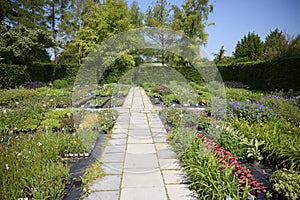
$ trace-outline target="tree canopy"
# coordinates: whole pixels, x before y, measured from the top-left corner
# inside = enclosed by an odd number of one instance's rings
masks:
[[[204,29],[207,25],[208,16],[213,10],[213,5],[207,0],[185,0],[181,6],[177,6],[171,5],[172,1],[162,0],[156,0],[150,8],[144,13],[141,12],[138,4],[135,0],[129,7],[125,0],[84,0],[80,1],[74,0],[38,0],[34,1],[20,0],[0,0],[0,9],[1,31],[0,41],[2,45],[0,53],[0,62],[13,63],[21,63],[37,61],[48,62],[51,54],[53,60],[57,63],[81,63],[92,50],[104,40],[114,35],[133,28],[137,28],[146,26],[163,28],[175,30],[184,33],[196,41],[201,45],[207,43],[207,34]],[[163,33],[159,36],[162,44],[161,61],[169,59],[169,55],[165,55],[164,48],[169,41]],[[49,56],[46,56],[48,51]]]

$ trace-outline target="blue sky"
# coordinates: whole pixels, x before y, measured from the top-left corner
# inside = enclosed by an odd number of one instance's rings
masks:
[[[209,17],[208,22],[215,22],[216,26],[207,27],[206,30],[209,35],[208,43],[205,50],[212,59],[211,53],[216,53],[223,44],[226,51],[225,55],[232,55],[236,44],[241,38],[249,32],[253,31],[259,35],[263,41],[272,29],[278,28],[292,35],[300,34],[300,0],[214,0],[214,11]],[[142,0],[137,0],[138,4],[143,12],[150,6],[152,1]],[[183,0],[169,0],[170,4],[175,4],[180,6],[183,2]],[[130,5],[133,0],[126,0]]]

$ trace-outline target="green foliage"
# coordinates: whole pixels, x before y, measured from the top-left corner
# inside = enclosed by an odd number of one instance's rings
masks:
[[[271,95],[262,99],[261,102],[272,109],[276,114],[276,115],[282,119],[293,124],[293,125],[298,126],[300,125],[300,111],[293,99],[285,98],[279,95]]]
[[[250,62],[251,61],[255,61],[259,59],[262,55],[264,48],[264,44],[261,40],[259,36],[253,32],[251,33],[249,32],[247,36],[245,36],[239,41],[238,42],[235,48],[234,56],[238,59],[239,58],[248,58]]]
[[[62,79],[61,80],[57,79],[59,80],[54,80],[53,82],[53,86],[55,89],[59,89],[64,88],[68,86],[68,82],[67,81]]]
[[[144,17],[142,12],[141,12],[139,7],[137,1],[134,0],[131,5],[130,10],[131,17],[132,23],[134,26],[138,28],[138,27],[142,27],[143,23],[143,17]]]
[[[215,56],[214,61],[216,64],[220,63],[223,59],[224,57],[224,53],[227,51],[224,49],[224,45],[222,45],[218,53],[214,53],[213,55]]]
[[[109,1],[105,1],[101,4],[91,1],[87,2],[84,6],[84,10],[81,14],[82,26],[79,28],[78,33],[73,40],[66,45],[64,50],[60,59],[70,61],[81,64],[86,56],[95,49],[94,48],[98,45],[103,41],[116,34],[123,32],[132,28],[130,13],[129,9],[126,3],[122,0],[111,0]]]
[[[205,27],[206,27],[209,14],[213,12],[213,3],[212,5],[209,1],[195,0],[187,0],[183,2],[182,8],[181,15],[178,14],[178,18],[176,19],[182,19],[182,25],[181,30],[189,37],[193,39],[199,43],[200,44],[206,44],[208,38],[208,34],[205,31]]]
[[[299,171],[297,171],[290,169],[283,168],[283,169],[275,171],[274,174],[271,175],[270,180],[273,184],[273,187],[276,192],[282,197],[286,198],[288,200],[295,200],[299,199],[300,183],[300,175]]]
[[[247,101],[254,101],[259,100],[266,95],[266,92],[262,91],[256,91],[247,89],[237,88],[233,88],[225,87],[226,95],[227,100],[232,101],[246,102]]]
[[[31,63],[35,61],[48,62],[50,61],[46,48],[53,46],[53,42],[49,34],[46,30],[40,29],[31,29],[25,26],[21,25],[15,27],[10,30],[3,22],[0,26],[0,61],[4,63],[11,64],[26,64]]]
[[[0,88],[2,88],[6,89],[11,88],[13,89],[19,86],[28,81],[30,81],[30,77],[28,69],[28,67],[19,65],[12,65],[4,64],[0,63],[0,72],[1,70],[0,79]]]
[[[300,62],[300,57],[287,57],[285,58],[279,58],[271,60],[260,62],[256,62],[240,63],[225,65],[219,65],[218,68],[222,76],[223,81],[234,81],[241,82],[249,86],[250,89],[266,90],[270,90],[281,89],[288,90],[292,89],[296,90],[300,90],[300,80],[299,73],[300,67],[298,67]]]
[[[63,79],[67,81],[67,83],[72,83],[75,79],[80,65],[57,65],[49,63],[50,64],[34,63],[36,64],[31,64],[27,66],[18,65],[0,64],[0,70],[4,73],[1,73],[0,78],[0,88],[4,88],[4,89],[17,87],[29,81],[40,81],[44,83],[48,83],[54,80],[59,79]]]
[[[234,199],[246,199],[248,195],[249,189],[246,188],[242,193],[239,188],[239,183],[235,177],[236,176],[232,176],[232,169],[228,167],[221,167],[220,161],[215,157],[213,153],[206,149],[200,139],[196,139],[194,132],[187,128],[179,128],[174,132],[174,136],[172,138],[171,143],[175,150],[179,155],[179,157],[183,164],[185,170],[192,182],[191,185],[194,190],[198,193],[201,198],[210,199],[225,199],[226,197],[230,197]]]
[[[274,57],[278,57],[287,55],[288,51],[288,41],[286,37],[283,32],[276,28],[276,29],[272,31],[266,36],[265,43],[265,49],[264,54],[263,56],[268,59]]]
[[[104,84],[115,83],[119,81],[121,77],[125,75],[128,71],[134,68],[135,64],[134,58],[132,55],[126,54],[124,54],[117,58],[116,58],[112,64],[106,68],[101,78],[100,83],[100,84]]]
[[[113,110],[106,110],[101,112],[98,117],[98,124],[97,122],[96,127],[99,131],[103,131],[104,133],[108,133],[111,128],[112,128],[115,123],[115,119],[116,120],[118,115],[117,111]]]
[[[231,126],[242,134],[246,137],[250,139],[255,139],[265,143],[261,147],[262,154],[275,166],[286,166],[288,167],[295,166],[298,170],[300,166],[299,146],[300,138],[298,133],[293,131],[296,127],[290,123],[283,120],[271,120],[271,121],[259,124],[258,123],[250,124],[246,121],[237,119],[231,121]]]
[[[220,126],[210,126],[208,130],[207,131],[207,136],[208,136],[213,139],[215,138],[215,141],[221,146],[225,149],[232,153],[234,155],[239,158],[246,158],[247,156],[247,146],[244,141],[248,140],[241,134],[237,131],[231,128],[232,127]]]
[[[1,168],[0,173],[1,184],[0,199],[12,199],[23,198],[32,196],[35,199],[57,199],[61,198],[64,192],[65,186],[69,179],[68,168],[63,164],[58,156],[59,149],[57,141],[55,136],[51,134],[37,133],[33,135],[20,135],[12,138],[9,143],[0,143],[1,152],[0,150],[1,157],[0,164]]]

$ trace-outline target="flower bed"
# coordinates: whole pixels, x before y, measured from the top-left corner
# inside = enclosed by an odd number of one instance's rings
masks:
[[[244,191],[245,187],[249,187],[251,191],[249,192],[254,195],[255,195],[262,192],[266,192],[264,185],[256,180],[251,174],[250,170],[237,161],[236,157],[231,153],[215,143],[214,141],[202,134],[197,134],[197,137],[201,138],[206,147],[211,150],[215,153],[214,155],[221,160],[222,164],[226,165],[224,166],[232,167],[232,173],[236,176],[239,181],[240,185],[241,183],[240,189]]]

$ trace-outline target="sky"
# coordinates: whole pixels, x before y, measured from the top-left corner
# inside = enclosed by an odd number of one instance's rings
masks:
[[[215,22],[216,26],[210,26],[205,29],[208,34],[208,42],[204,49],[210,59],[214,58],[213,57],[212,53],[217,53],[223,44],[224,46],[226,56],[231,56],[238,41],[250,32],[254,32],[259,35],[262,41],[264,41],[266,36],[277,27],[280,30],[284,31],[293,36],[300,34],[300,0],[213,0],[211,1],[214,5],[214,11],[209,16],[208,22]],[[153,5],[153,1],[141,0],[136,0],[143,13],[148,7]],[[180,6],[184,0],[169,0],[170,3]],[[133,0],[127,0],[129,6]]]

